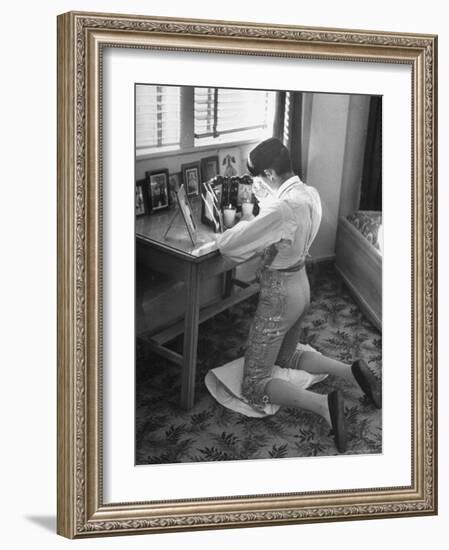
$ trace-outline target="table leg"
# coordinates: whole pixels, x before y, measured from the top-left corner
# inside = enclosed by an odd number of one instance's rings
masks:
[[[195,378],[196,372],[197,350],[199,319],[199,293],[200,279],[199,264],[192,262],[188,264],[186,279],[186,290],[187,294],[184,327],[183,358],[181,396],[181,406],[186,409],[191,409],[194,404]]]
[[[233,281],[235,277],[235,268],[229,270],[224,273],[224,290],[223,297],[226,298],[230,296],[232,291]]]

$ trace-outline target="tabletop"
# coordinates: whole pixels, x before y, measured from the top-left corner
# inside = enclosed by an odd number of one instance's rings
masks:
[[[201,222],[201,200],[199,196],[190,200],[192,211],[196,224],[196,244],[192,244],[190,237],[181,212],[179,208],[175,209],[166,210],[148,215],[143,215],[136,218],[136,236],[139,240],[157,247],[161,249],[170,250],[174,253],[191,259],[200,258],[212,254],[218,254],[218,249],[216,243],[215,234],[212,228],[206,225]],[[164,238],[164,235],[169,225],[176,214],[176,217],[168,233]]]

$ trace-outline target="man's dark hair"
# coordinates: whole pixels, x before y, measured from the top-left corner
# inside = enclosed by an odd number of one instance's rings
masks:
[[[288,150],[278,138],[270,138],[258,144],[248,155],[247,166],[248,170],[252,176],[259,176],[264,175],[264,170],[268,169],[272,169],[279,175],[287,173],[292,171],[292,167],[291,163],[290,154]]]

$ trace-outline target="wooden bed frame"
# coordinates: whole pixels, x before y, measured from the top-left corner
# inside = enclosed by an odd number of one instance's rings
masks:
[[[382,327],[382,256],[379,250],[372,245],[347,219],[343,217],[339,219],[336,242],[336,268],[351,291],[362,310],[374,325],[381,331]]]

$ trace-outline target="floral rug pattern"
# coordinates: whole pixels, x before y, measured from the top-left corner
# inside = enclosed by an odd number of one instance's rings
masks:
[[[180,383],[180,368],[164,359],[145,350],[141,343],[137,341],[136,382],[136,465],[151,464],[295,457],[326,456],[337,454],[333,439],[324,420],[312,413],[296,408],[281,408],[277,414],[263,418],[249,418],[221,406],[212,397],[204,385],[204,377],[209,370],[243,355],[246,338],[257,301],[256,296],[203,323],[200,327],[194,409],[187,412],[179,407]],[[382,349],[381,333],[363,316],[332,264],[314,266],[308,271],[311,287],[311,306],[305,317],[300,341],[311,345],[325,355],[349,363],[362,357],[377,376],[381,377]],[[330,378],[310,388],[318,393],[328,393],[336,386],[343,391],[348,429],[348,448],[346,454],[369,454],[382,452],[382,411],[375,409],[358,388],[347,382]],[[182,352],[182,335],[169,347]]]

